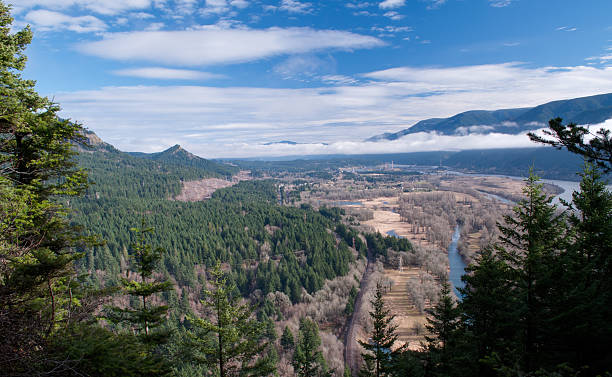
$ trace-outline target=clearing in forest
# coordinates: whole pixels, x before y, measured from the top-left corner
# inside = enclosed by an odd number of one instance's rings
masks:
[[[210,198],[214,192],[220,189],[235,185],[242,181],[251,179],[250,175],[250,171],[240,171],[237,175],[233,176],[231,181],[217,178],[209,178],[193,181],[186,181],[182,182],[182,186],[181,193],[174,198],[174,200],[186,202],[192,202],[205,200]]]

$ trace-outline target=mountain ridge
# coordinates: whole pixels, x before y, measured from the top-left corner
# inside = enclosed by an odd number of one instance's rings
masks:
[[[237,173],[239,169],[235,167],[222,162],[218,162],[202,158],[188,151],[178,144],[160,152],[151,153],[137,152],[125,152],[104,141],[96,134],[90,130],[86,130],[83,136],[87,139],[89,145],[79,145],[75,147],[80,151],[89,154],[101,153],[113,155],[116,160],[127,163],[132,159],[147,160],[164,164],[169,168],[173,166],[200,171],[202,176],[226,178],[230,177]]]
[[[522,132],[531,131],[545,127],[550,119],[560,117],[567,123],[586,124],[596,124],[601,123],[608,119],[612,119],[612,93],[548,102],[534,107],[494,110],[472,110],[463,112],[447,118],[432,118],[423,120],[406,129],[393,133],[385,133],[373,136],[365,140],[371,142],[390,140],[396,140],[406,135],[421,132],[434,132],[444,135],[452,135],[461,136],[469,134],[485,134],[493,132],[507,134],[518,134]]]

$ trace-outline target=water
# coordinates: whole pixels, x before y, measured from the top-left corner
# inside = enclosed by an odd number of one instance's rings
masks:
[[[510,205],[512,205],[516,204],[515,202],[497,195],[490,193],[482,191],[478,191],[484,194],[486,196],[492,199],[500,201],[503,203]]]
[[[465,272],[466,265],[463,260],[457,249],[458,242],[460,238],[460,229],[459,225],[457,225],[453,234],[451,242],[448,249],[448,254],[450,270],[449,279],[452,285],[455,294],[460,301],[462,296],[461,296],[458,290],[460,288],[465,288],[465,283],[461,279],[461,277]]]
[[[562,193],[555,196],[552,203],[554,204],[561,205],[560,198],[568,202],[572,202],[572,193],[575,191],[580,191],[580,182],[574,181],[557,180],[547,179],[541,179],[540,182],[551,184],[559,187],[564,190]],[[448,171],[446,172],[454,175],[467,176],[494,177],[502,177],[514,179],[524,181],[525,177],[510,176],[506,175],[482,174],[477,173],[473,174],[464,173],[453,171]],[[612,185],[607,185],[607,190],[612,190]]]
[[[553,204],[561,205],[560,199],[564,199],[567,203],[572,201],[572,193],[575,191],[580,191],[580,182],[566,181],[556,180],[542,179],[541,181],[545,183],[552,184],[557,186],[564,190],[561,194],[555,196],[553,200]],[[608,186],[609,190],[611,186]]]
[[[460,301],[462,296],[461,296],[457,288],[462,288],[466,285],[461,281],[461,277],[465,272],[466,265],[458,251],[457,247],[460,236],[460,227],[457,225],[453,234],[451,242],[448,249],[448,254],[450,270],[449,279],[452,285],[454,293]],[[399,238],[405,238],[397,234],[395,230],[391,230],[386,233],[387,235]]]

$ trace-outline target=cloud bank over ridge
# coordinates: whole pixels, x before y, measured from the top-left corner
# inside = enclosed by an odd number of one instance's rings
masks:
[[[368,73],[358,77],[358,83],[312,88],[209,87],[205,86],[142,86],[108,87],[98,90],[58,93],[55,98],[63,105],[64,113],[97,131],[102,138],[124,150],[156,151],[178,143],[191,148],[193,152],[204,157],[241,157],[287,153],[286,146],[273,145],[276,150],[260,147],[266,142],[290,139],[310,146],[306,153],[341,153],[345,149],[361,153],[388,152],[430,150],[434,147],[453,148],[452,140],[458,140],[458,145],[478,147],[481,142],[467,135],[465,139],[449,139],[441,137],[410,136],[417,144],[406,140],[386,146],[362,144],[361,140],[376,134],[404,129],[420,120],[432,117],[446,117],[468,110],[490,110],[533,106],[551,101],[612,92],[612,68],[576,67],[527,68],[517,63],[464,67],[436,68],[407,67]],[[482,146],[511,147],[530,145],[515,138],[490,134]],[[234,143],[238,134],[242,142],[239,147]],[[141,135],[157,135],[149,140]]]

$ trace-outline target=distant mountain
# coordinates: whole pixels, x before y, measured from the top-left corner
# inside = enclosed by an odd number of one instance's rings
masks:
[[[411,127],[395,133],[386,133],[369,138],[365,141],[396,140],[406,135],[421,132],[435,132],[445,135],[457,135],[497,133],[514,134],[546,127],[549,120],[560,116],[566,122],[581,124],[596,124],[612,118],[612,93],[605,94],[566,100],[554,101],[531,108],[506,109],[491,111],[477,110],[464,112],[449,118],[434,118],[421,121]]]
[[[179,145],[174,146],[161,152],[153,153],[131,152],[124,152],[105,142],[92,131],[86,131],[84,136],[88,139],[89,147],[77,146],[77,148],[81,153],[79,159],[83,162],[91,160],[90,155],[95,160],[113,160],[117,165],[136,166],[145,166],[137,161],[150,160],[147,164],[147,169],[164,171],[171,170],[177,171],[187,169],[190,173],[185,176],[218,177],[226,177],[231,176],[237,173],[239,169],[234,166],[205,159],[197,156],[187,151]],[[85,167],[90,168],[96,163],[90,162],[84,164]]]
[[[266,146],[272,145],[283,144],[292,145],[296,145],[299,143],[292,141],[285,140],[281,141],[273,142],[268,142],[263,145],[267,145]]]
[[[128,152],[132,156],[170,164],[174,164],[194,168],[200,169],[223,176],[232,175],[236,173],[238,169],[229,165],[205,159],[195,155],[186,150],[177,144],[161,152],[154,153]]]
[[[306,144],[304,143],[300,143],[292,141],[286,140],[281,140],[283,141],[269,142],[262,144],[266,146],[275,145],[295,145]],[[318,143],[324,145],[329,145],[326,143]]]

